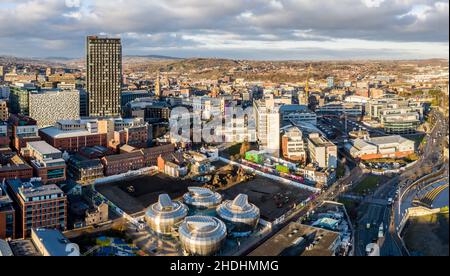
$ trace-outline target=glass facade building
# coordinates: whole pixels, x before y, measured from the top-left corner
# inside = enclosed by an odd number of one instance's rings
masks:
[[[202,216],[194,216],[186,218],[179,228],[179,235],[181,244],[183,249],[187,254],[195,256],[208,256],[213,255],[219,251],[225,241],[227,233],[226,225],[220,220],[214,217]]]

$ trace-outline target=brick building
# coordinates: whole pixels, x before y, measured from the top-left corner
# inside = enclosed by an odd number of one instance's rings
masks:
[[[14,206],[17,213],[16,217],[17,221],[16,228],[16,237],[25,238],[30,237],[32,228],[42,228],[66,230],[67,226],[67,197],[59,187],[53,184],[43,186],[42,182],[35,179],[24,180],[16,179],[7,180],[7,188],[10,195],[14,202]]]

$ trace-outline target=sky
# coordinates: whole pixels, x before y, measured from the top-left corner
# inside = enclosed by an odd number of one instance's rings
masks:
[[[227,0],[31,0],[0,0],[0,55],[9,55],[25,57],[60,57],[79,58],[84,56],[86,36],[96,34],[122,38],[124,55],[164,55],[178,57],[205,57],[264,60],[405,59],[449,58],[449,0],[443,0]]]

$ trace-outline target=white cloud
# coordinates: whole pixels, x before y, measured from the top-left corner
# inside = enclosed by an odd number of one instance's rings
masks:
[[[369,8],[376,8],[380,7],[380,5],[384,2],[386,1],[384,0],[360,0]]]
[[[329,53],[334,49],[364,53],[364,49],[373,54],[378,50],[381,55],[386,51],[410,53],[411,57],[427,57],[433,54],[440,56],[449,56],[443,51],[449,49],[441,45],[448,45],[448,0],[341,0],[337,1],[321,0],[235,0],[231,1],[215,0],[155,0],[149,1],[133,0],[29,0],[10,1],[0,0],[0,14],[8,14],[0,17],[0,52],[19,51],[46,55],[49,46],[56,50],[74,55],[82,55],[85,35],[100,33],[123,36],[125,50],[136,51],[148,51],[168,49],[193,52],[208,54],[206,50],[212,50],[216,54],[236,54],[241,48],[241,53],[247,53],[252,48],[256,50],[251,56],[257,56],[259,49],[261,57],[270,53],[269,57],[284,56],[290,51],[315,47]],[[42,45],[36,43],[31,46],[26,43],[32,40],[47,42]],[[67,41],[64,45],[59,41]]]

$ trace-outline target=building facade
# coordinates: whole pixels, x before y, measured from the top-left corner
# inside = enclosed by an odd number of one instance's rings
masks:
[[[24,147],[25,147],[27,142],[40,141],[41,139],[38,132],[39,130],[36,121],[30,117],[19,114],[11,114],[9,119],[9,123],[12,129],[12,141],[13,147],[16,151],[20,151]]]
[[[283,158],[287,159],[291,161],[305,163],[307,159],[307,156],[305,148],[305,144],[303,138],[303,134],[300,129],[296,127],[291,127],[293,128],[288,129],[282,137],[282,148]]]
[[[280,151],[280,117],[278,108],[266,102],[261,100],[262,101],[254,101],[254,118],[256,122],[256,130],[258,142],[261,150],[264,150],[276,157],[279,157]]]
[[[93,181],[104,176],[104,171],[103,166],[100,160],[96,158],[92,159],[87,158],[78,154],[76,154],[71,156],[67,163],[68,174],[77,181],[80,181],[86,183]]]
[[[9,112],[7,104],[7,102],[3,100],[0,100],[0,121],[7,121],[9,117]]]
[[[122,48],[120,39],[112,38],[102,38],[94,36],[87,37],[86,55],[87,69],[86,88],[88,95],[89,102],[88,107],[88,113],[90,117],[117,117],[121,115],[121,103],[122,67]]]
[[[29,98],[29,116],[36,120],[39,128],[56,125],[54,124],[60,120],[75,120],[80,118],[80,98],[79,91],[75,90],[71,91],[49,90],[44,90],[38,93],[30,93]]]
[[[26,148],[22,149],[22,156],[29,156],[31,164],[34,170],[35,175],[41,178],[41,180],[44,184],[51,183],[55,183],[66,180],[66,164],[62,156],[62,152],[53,147],[47,143],[43,141],[39,141],[35,142],[28,142]]]
[[[311,162],[315,163],[321,168],[326,168],[335,169],[337,168],[338,154],[337,146],[328,140],[324,137],[317,133],[311,133],[308,138],[308,149],[309,155]]]
[[[5,187],[0,183],[0,239],[6,239],[8,238],[15,239],[15,210],[13,206],[13,202],[12,200],[6,191]]]
[[[101,160],[104,167],[104,176],[108,176],[126,173],[130,171],[142,169],[145,166],[144,157],[141,151],[134,152],[121,154],[103,157]]]
[[[30,237],[32,228],[42,228],[66,230],[67,226],[67,197],[59,187],[53,184],[49,185],[42,185],[42,182],[35,179],[24,180],[16,179],[7,180],[8,190],[15,204],[17,215],[17,237],[26,239]]]

